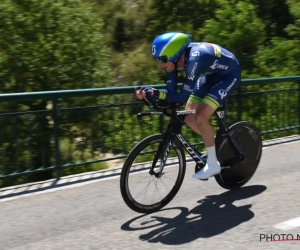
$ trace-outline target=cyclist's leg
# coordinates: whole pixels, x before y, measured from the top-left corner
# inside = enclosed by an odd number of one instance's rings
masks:
[[[207,85],[207,80],[205,76],[201,76],[198,80],[190,97],[187,102],[186,107],[185,105],[185,110],[197,110],[198,106],[199,106],[203,98],[208,94],[210,90],[212,85],[208,83]],[[194,115],[187,115],[185,119],[185,123],[198,134],[201,135],[201,133],[195,121],[196,121],[196,114],[192,114]]]
[[[197,125],[196,118],[200,112],[202,116],[209,124],[209,120],[214,111],[207,103],[203,102],[203,100],[210,92],[213,86],[215,86],[218,82],[214,77],[208,76],[203,76],[199,78],[188,101],[186,105],[186,110],[197,110],[196,114],[186,116],[185,123],[201,136],[202,133],[202,137],[204,141],[205,146],[211,146],[211,144],[214,144],[214,132],[213,128],[207,128],[211,130],[211,131],[204,130],[205,134],[203,134],[203,130],[201,133],[202,127]],[[208,136],[207,137],[207,133],[212,135]]]
[[[216,157],[214,141],[214,129],[210,123],[210,119],[213,114],[215,110],[210,103],[203,102],[209,94],[214,86],[215,86],[219,83],[220,77],[216,77],[211,75],[206,77],[201,78],[197,83],[188,101],[188,105],[196,105],[196,113],[193,118],[195,119],[190,123],[193,123],[192,128],[197,131],[201,135],[208,154],[208,159],[207,164],[210,163],[209,174],[210,175],[219,173],[221,169]],[[194,178],[202,179],[206,179],[211,176],[206,176],[208,172],[204,172],[205,176],[203,177],[203,173],[198,174],[199,172],[193,175]]]
[[[192,115],[187,115],[185,118],[185,123],[194,131],[200,135],[201,135],[200,130],[199,130],[197,125],[195,121],[196,114],[190,114]],[[188,101],[185,107],[185,110],[197,110],[197,109],[199,105],[199,104],[192,103],[191,101]]]
[[[209,120],[212,115],[218,107],[226,102],[229,96],[234,89],[238,86],[240,82],[240,78],[238,73],[228,75],[223,78],[213,86],[207,94],[202,99],[203,93],[199,92],[192,93],[196,96],[200,96],[201,102],[197,108],[196,117],[196,123],[201,134],[205,145],[207,149],[208,157],[206,166],[200,171],[194,175],[195,178],[202,179],[206,179],[220,172],[220,165],[217,160],[215,148],[214,137],[214,130]]]

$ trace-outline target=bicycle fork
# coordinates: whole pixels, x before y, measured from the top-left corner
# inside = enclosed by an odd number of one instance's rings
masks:
[[[164,141],[160,143],[158,148],[155,154],[154,160],[153,161],[152,166],[149,172],[151,175],[155,175],[158,179],[160,177],[164,174],[163,170],[165,166],[168,156],[172,146],[172,138],[169,136],[168,135],[167,141]],[[162,158],[158,172],[155,172],[154,169],[159,158]]]

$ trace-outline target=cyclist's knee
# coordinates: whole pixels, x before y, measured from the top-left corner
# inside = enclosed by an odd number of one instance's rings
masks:
[[[196,110],[196,118],[195,116],[196,123],[199,128],[203,127],[203,125],[205,125],[210,122],[209,121],[211,117],[215,111],[215,109],[206,103],[202,102],[198,107]]]
[[[200,130],[209,120],[206,119],[205,116],[200,113],[198,113],[195,118],[196,125],[197,125]]]
[[[190,127],[195,123],[195,114],[191,114],[193,115],[187,115],[185,118],[184,122]]]
[[[191,102],[192,101],[189,101],[186,103],[185,110],[196,110],[199,105],[199,104]]]
[[[196,115],[194,114],[190,115],[187,115],[184,120],[185,122],[188,126],[193,126],[191,125],[195,124],[195,119]],[[190,101],[188,101],[185,107],[185,110],[197,110],[197,108],[199,105],[200,104],[196,104]]]

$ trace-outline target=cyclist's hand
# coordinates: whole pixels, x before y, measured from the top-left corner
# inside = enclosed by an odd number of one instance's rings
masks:
[[[136,87],[135,90],[135,91],[137,98],[141,100],[145,98],[145,95],[143,91],[142,90],[146,87],[144,87],[138,86],[140,87]]]
[[[159,90],[152,88],[148,87],[149,88],[145,88],[143,91],[144,95],[145,93],[145,98],[150,102],[156,101],[159,97],[159,93],[160,94]]]
[[[164,93],[166,92],[161,92],[158,90],[154,88],[147,86],[138,86],[140,87],[136,87],[136,94],[137,98],[141,99],[145,99],[149,102],[151,102],[155,101],[159,99],[165,99],[166,94]]]

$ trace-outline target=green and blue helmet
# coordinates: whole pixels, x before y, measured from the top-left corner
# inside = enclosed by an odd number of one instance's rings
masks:
[[[152,44],[152,55],[155,60],[162,63],[166,63],[167,61],[176,62],[179,58],[180,56],[187,47],[191,42],[192,41],[192,37],[191,35],[178,32],[168,32],[170,33],[165,33],[155,38],[155,39]]]

